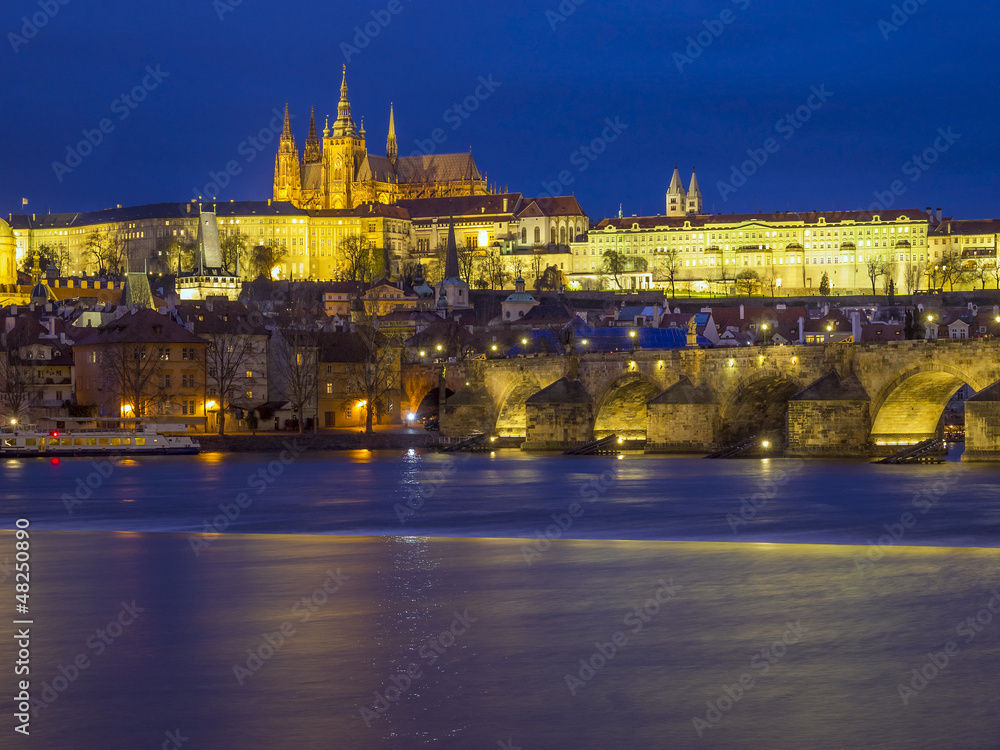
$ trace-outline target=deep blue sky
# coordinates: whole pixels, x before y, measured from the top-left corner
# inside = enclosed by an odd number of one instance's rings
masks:
[[[490,181],[533,196],[566,170],[574,179],[562,192],[575,194],[593,219],[615,215],[621,202],[626,214],[661,214],[673,164],[679,161],[685,182],[697,166],[708,212],[865,209],[897,179],[907,188],[896,207],[940,206],[956,218],[996,218],[1000,166],[995,38],[1000,12],[996,5],[966,0],[907,0],[916,13],[885,41],[877,23],[892,16],[894,3],[852,0],[830,3],[751,0],[583,2],[554,31],[545,10],[558,11],[558,2],[508,0],[502,3],[399,0],[402,10],[348,66],[354,119],[364,116],[371,150],[383,154],[390,100],[395,102],[401,155],[440,126],[449,136],[441,151],[473,151]],[[149,3],[126,0],[70,0],[24,45],[7,35],[22,32],[22,16],[42,13],[38,0],[7,0],[0,11],[2,84],[0,215],[20,211],[22,197],[30,198],[29,212],[92,210],[120,204],[186,200],[202,193],[211,176],[233,159],[241,168],[219,199],[270,198],[276,141],[247,163],[247,137],[267,128],[274,109],[290,101],[300,148],[306,138],[309,106],[335,117],[344,54],[340,47],[389,0],[332,3],[292,0],[179,0]],[[717,184],[772,135],[781,147],[740,190],[723,201]],[[58,180],[52,165],[105,117],[115,128],[83,163]],[[727,8],[734,22],[680,73],[673,56]],[[443,113],[475,91],[479,76],[492,76],[501,85],[456,131]],[[834,94],[789,140],[774,130],[777,121],[806,103],[812,85]],[[576,150],[602,134],[607,117],[629,126],[584,172]],[[123,121],[119,96],[142,83],[147,65],[169,74]],[[904,165],[933,143],[940,127],[962,136],[925,172]]]

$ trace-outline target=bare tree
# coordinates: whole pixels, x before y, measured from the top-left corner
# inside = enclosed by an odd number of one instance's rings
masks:
[[[338,247],[339,253],[343,260],[343,271],[346,279],[353,282],[370,283],[380,274],[382,264],[380,255],[359,235],[349,235],[341,240]]]
[[[988,263],[987,270],[989,275],[995,282],[997,289],[1000,289],[1000,263],[998,259],[994,259]]]
[[[62,274],[68,270],[71,258],[69,251],[62,245],[55,245],[41,244],[38,249],[40,270],[44,273],[49,266],[53,266]],[[20,270],[26,274],[30,275],[34,266],[34,254],[25,253],[23,263]]]
[[[921,273],[920,268],[911,262],[906,265],[903,272],[903,280],[907,295],[912,295],[918,288],[920,281]]]
[[[274,374],[284,391],[285,396],[291,404],[298,420],[298,432],[302,433],[306,408],[314,403],[318,392],[318,333],[307,317],[286,314],[281,317],[278,330],[272,340],[274,351]]]
[[[244,388],[248,369],[258,358],[260,353],[255,344],[255,337],[240,328],[234,323],[233,330],[207,334],[202,336],[208,343],[203,365],[207,384],[217,395],[219,402],[218,435],[225,435],[226,413],[234,401],[238,401],[246,397]]]
[[[116,341],[110,342],[101,348],[100,362],[106,388],[120,395],[123,408],[128,407],[134,417],[143,417],[150,413],[152,406],[162,400],[165,388],[161,383],[163,364],[159,347],[143,342],[139,331],[135,325],[124,327]]]
[[[237,230],[235,233],[228,235],[221,240],[220,246],[223,270],[227,273],[233,274],[238,267],[246,263],[248,252],[248,237]]]
[[[468,247],[458,247],[458,258],[459,272],[461,279],[467,283],[471,284],[477,261],[479,255],[478,248]]]
[[[874,255],[866,261],[866,272],[872,286],[872,294],[876,296],[878,280],[886,274],[886,265],[880,256]]]
[[[624,254],[614,250],[608,250],[603,253],[602,269],[603,273],[609,276],[613,279],[615,286],[619,290],[623,288],[621,284],[621,276],[627,271],[627,261]]]
[[[32,403],[38,398],[39,392],[33,363],[25,357],[24,348],[32,343],[28,331],[29,320],[20,320],[12,330],[3,334],[0,349],[0,403],[5,421],[15,418],[20,422],[25,421]]]
[[[502,290],[510,277],[510,275],[499,249],[495,248],[491,248],[486,251],[481,261],[480,272],[492,290]]]
[[[735,286],[738,295],[751,297],[760,285],[760,278],[758,273],[752,269],[745,269],[737,274],[735,278]]]
[[[194,241],[185,241],[171,236],[158,243],[157,258],[157,265],[162,272],[169,273],[176,273],[179,268],[181,272],[193,271],[196,249]]]
[[[669,283],[671,290],[671,299],[676,298],[676,281],[681,267],[680,254],[675,248],[669,248],[663,253],[658,254],[654,260],[654,281]]]
[[[102,231],[94,229],[87,238],[84,255],[88,264],[99,273],[120,274],[125,272],[129,256],[128,249],[128,242],[124,225],[115,224]]]
[[[362,361],[353,363],[348,367],[348,378],[355,391],[363,395],[366,412],[366,434],[373,433],[373,420],[376,413],[383,414],[387,409],[387,401],[394,392],[398,392],[400,385],[400,357],[402,349],[402,335],[385,331],[380,325],[382,315],[391,311],[388,306],[370,305],[354,316],[354,334],[361,348]]]

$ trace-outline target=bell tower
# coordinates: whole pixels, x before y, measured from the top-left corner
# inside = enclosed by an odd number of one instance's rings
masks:
[[[274,200],[278,202],[291,202],[297,206],[301,199],[301,178],[299,153],[291,130],[288,103],[286,102],[283,131],[280,137],[279,148],[275,163],[275,174],[273,194]]]

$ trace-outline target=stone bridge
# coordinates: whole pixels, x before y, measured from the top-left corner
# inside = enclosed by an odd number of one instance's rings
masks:
[[[966,459],[991,460],[1000,456],[1000,340],[940,341],[670,350],[465,361],[443,365],[404,365],[403,387],[413,411],[434,388],[449,394],[440,413],[442,435],[460,436],[480,431],[503,438],[519,438],[527,449],[558,449],[614,434],[651,451],[707,452],[751,434],[768,434],[785,443],[788,455],[831,455],[854,456],[891,452],[891,446],[909,444],[940,434],[943,411],[949,399],[965,384],[978,393],[966,406]]]

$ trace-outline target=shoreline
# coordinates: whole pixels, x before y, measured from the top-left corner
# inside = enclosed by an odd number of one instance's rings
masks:
[[[239,434],[220,436],[216,434],[205,434],[191,435],[201,444],[201,453],[263,453],[283,450],[287,442],[306,452],[368,449],[375,450],[387,450],[417,448],[433,448],[437,442],[437,434],[376,433],[369,435],[362,433],[305,433],[281,432],[282,433]]]

